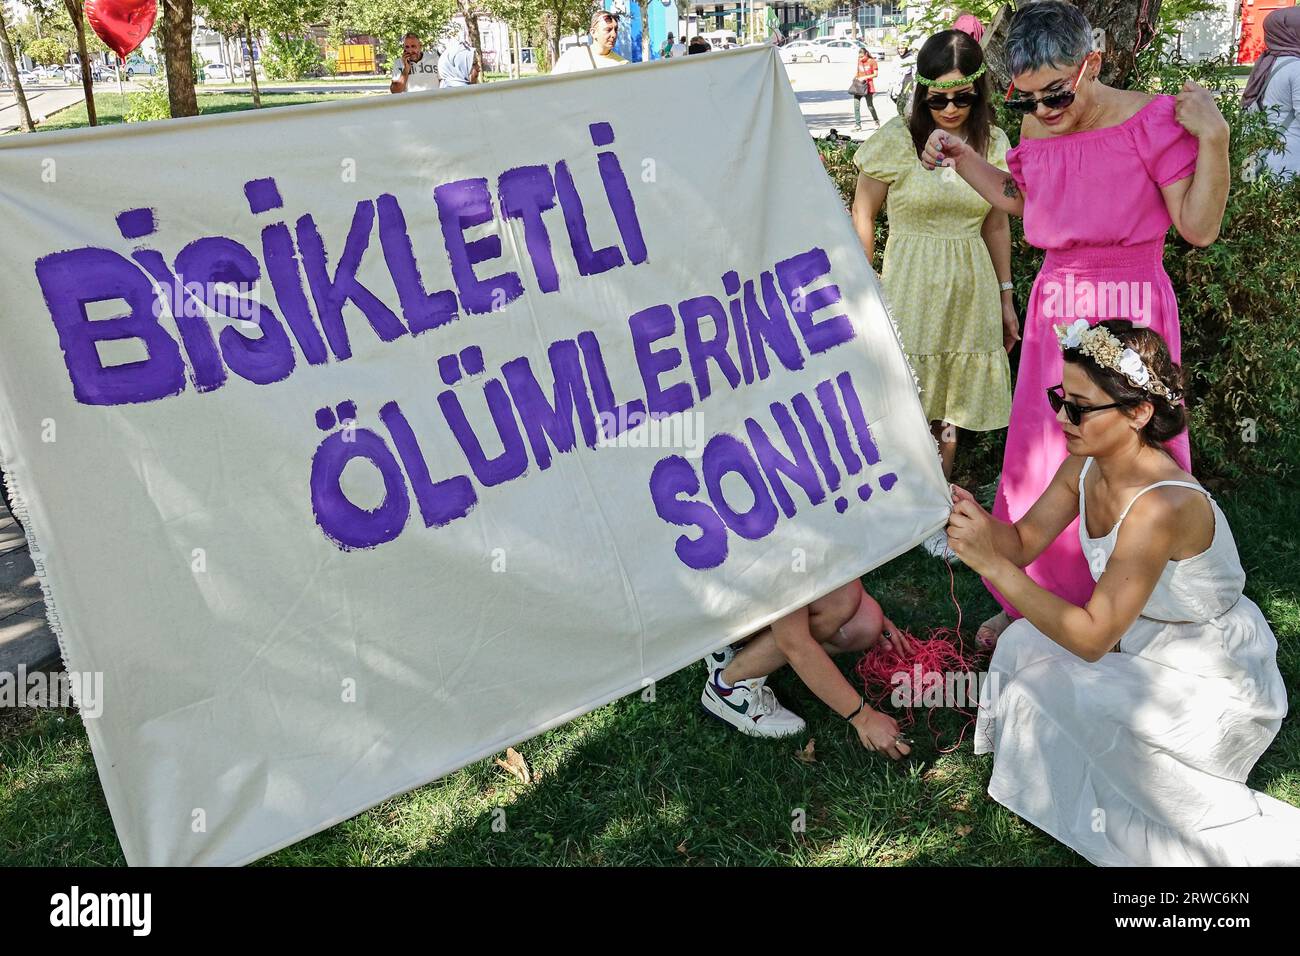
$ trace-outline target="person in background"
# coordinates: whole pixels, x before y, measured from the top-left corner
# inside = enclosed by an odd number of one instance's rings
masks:
[[[403,39],[403,50],[401,58],[393,66],[389,93],[420,92],[439,89],[439,79],[436,58],[427,55],[423,49],[422,41],[415,33],[407,33]]]
[[[980,43],[985,32],[985,28],[981,21],[971,13],[965,13],[958,17],[952,28],[961,31],[967,34],[978,43]]]
[[[590,22],[591,44],[571,47],[561,55],[550,72],[555,75],[614,67],[626,64],[627,60],[613,50],[618,35],[618,18],[614,13],[598,9],[593,15]]]
[[[688,48],[688,54],[700,54],[710,52],[712,48],[708,42],[701,37],[697,36],[691,39]]]
[[[1061,382],[1062,356],[1052,329],[1056,319],[1127,318],[1160,334],[1176,363],[1180,354],[1179,304],[1163,264],[1165,236],[1172,224],[1189,244],[1206,248],[1219,236],[1229,188],[1229,127],[1209,92],[1188,79],[1177,96],[1113,88],[1100,81],[1101,53],[1095,49],[1093,29],[1079,8],[1059,0],[1037,0],[1016,10],[1006,44],[1005,61],[1012,80],[1004,108],[1023,115],[1019,144],[1007,154],[1005,168],[995,166],[948,130],[934,130],[921,157],[925,168],[950,167],[996,208],[1023,218],[1026,241],[1047,251],[1029,298],[1011,414],[993,514],[999,521],[1018,523],[1048,487],[1068,454],[1066,438],[1043,401],[1044,390]],[[1074,521],[1024,569],[1036,584],[1077,607],[1086,604],[1096,585]],[[991,645],[1020,612],[987,578],[985,584],[1004,609],[980,627],[976,641]],[[1192,471],[1186,430],[1169,439],[1166,447],[1179,468]]]
[[[688,55],[688,46],[679,38],[674,41],[669,55],[674,58],[679,58]]]
[[[945,478],[951,476],[957,445],[957,428],[978,432],[1005,429],[1011,413],[1011,383],[1008,353],[1020,336],[1012,295],[1010,219],[955,174],[937,175],[922,166],[919,156],[933,130],[946,130],[1004,172],[1010,140],[996,122],[982,50],[966,33],[950,29],[934,35],[922,46],[917,61],[917,84],[909,119],[893,116],[858,149],[853,160],[860,170],[852,208],[854,225],[870,262],[873,256],[875,220],[882,206],[887,208],[889,235],[885,250],[882,283],[906,353],[919,382],[922,406],[936,442]],[[923,544],[932,556],[953,560],[942,529]]]
[[[1265,165],[1278,177],[1300,176],[1300,6],[1273,10],[1264,21],[1265,50],[1253,67],[1243,94],[1243,108],[1255,107],[1269,114],[1271,120],[1281,126],[1284,144],[1281,150],[1267,154],[1264,159]]]
[[[461,87],[477,83],[479,79],[479,66],[473,48],[463,36],[458,36],[448,42],[438,62],[438,71],[442,87],[447,88]]]
[[[671,58],[673,55],[673,50],[675,45],[674,34],[669,31],[658,53],[660,58]]]
[[[889,95],[894,102],[899,115],[906,117],[911,107],[915,83],[916,53],[908,46],[901,44],[898,48],[898,78],[890,88]]]
[[[879,128],[879,120],[872,100],[876,91],[875,81],[879,71],[878,63],[866,45],[860,47],[855,76],[849,90],[854,98],[855,131],[862,130],[860,112],[862,99],[865,98],[873,121]]]

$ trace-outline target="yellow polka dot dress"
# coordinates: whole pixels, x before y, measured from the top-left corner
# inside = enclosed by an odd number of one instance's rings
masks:
[[[951,169],[926,170],[919,161],[909,130],[900,116],[890,119],[855,152],[854,162],[864,174],[889,185],[886,206],[889,228],[883,263],[883,289],[897,323],[903,344],[920,384],[922,405],[928,420],[947,422],[975,432],[1007,427],[1011,400],[1009,363],[1003,345],[1000,286],[980,229],[992,206]],[[1009,139],[994,125],[987,159],[1004,171]]]

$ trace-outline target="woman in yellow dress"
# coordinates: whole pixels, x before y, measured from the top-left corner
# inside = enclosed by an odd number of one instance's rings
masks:
[[[996,124],[980,45],[962,31],[947,30],[930,37],[919,51],[910,119],[892,117],[858,149],[853,160],[860,170],[852,209],[853,221],[870,262],[874,254],[874,220],[883,206],[890,223],[882,274],[884,292],[919,384],[922,403],[937,443],[945,476],[951,476],[959,427],[975,432],[1006,428],[1010,416],[1011,394],[1008,353],[1019,338],[1019,323],[1011,296],[1009,220],[958,176],[924,168],[918,157],[931,133],[938,127],[959,136],[1002,170],[1010,141]],[[924,545],[933,555],[954,559],[941,530]]]

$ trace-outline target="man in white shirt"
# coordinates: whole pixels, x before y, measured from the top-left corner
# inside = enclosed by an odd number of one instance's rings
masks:
[[[390,87],[390,93],[419,92],[439,89],[439,77],[436,58],[424,53],[421,39],[413,33],[407,33],[403,40],[403,53],[399,61],[393,65]]]
[[[688,53],[688,48],[682,41],[680,37],[673,41],[671,48],[670,57],[675,59],[685,57]]]
[[[622,65],[629,61],[613,51],[618,31],[618,20],[616,15],[608,11],[600,10],[593,14],[590,26],[591,44],[572,47],[561,55],[551,70],[551,75],[578,72]]]

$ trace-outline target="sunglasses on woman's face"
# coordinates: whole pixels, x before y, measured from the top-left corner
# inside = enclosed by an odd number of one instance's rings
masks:
[[[1084,415],[1091,412],[1129,406],[1130,402],[1118,402],[1102,405],[1089,406],[1081,405],[1066,399],[1063,390],[1063,383],[1046,389],[1049,403],[1054,413],[1058,414],[1064,408],[1069,422],[1076,427],[1080,426]]]
[[[973,91],[966,91],[950,96],[946,96],[939,94],[929,94],[924,101],[931,110],[940,111],[945,110],[950,102],[959,109],[969,108],[979,99],[978,94]]]
[[[1038,99],[1031,97],[1013,97],[1014,84],[1009,86],[1005,103],[1006,108],[1014,112],[1025,114],[1035,113],[1040,104],[1051,110],[1061,110],[1069,107],[1075,101],[1077,87],[1087,66],[1086,57],[1069,90],[1064,90],[1048,94]]]

